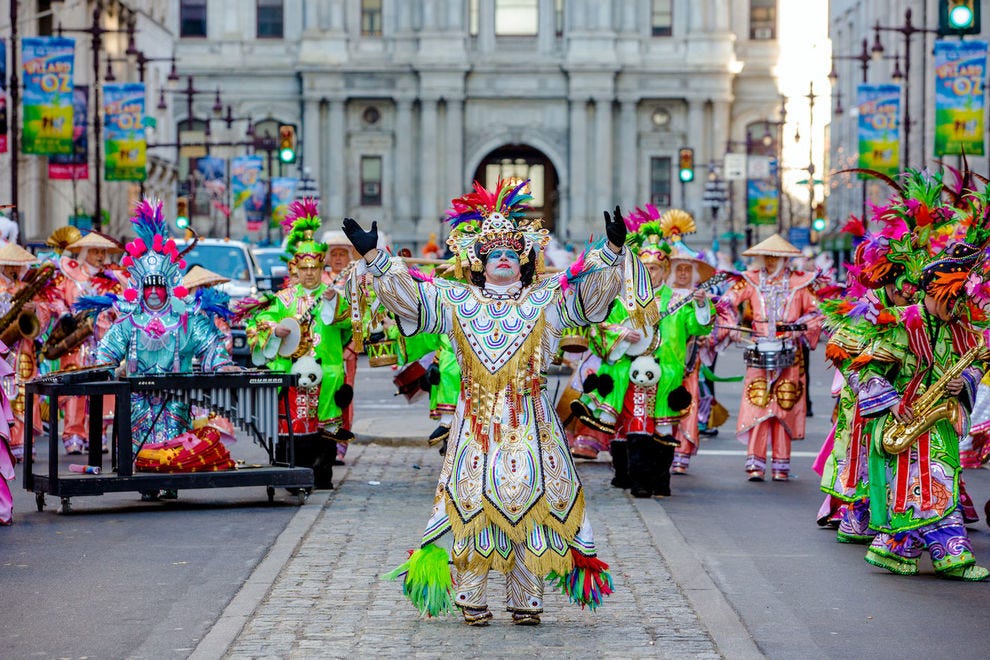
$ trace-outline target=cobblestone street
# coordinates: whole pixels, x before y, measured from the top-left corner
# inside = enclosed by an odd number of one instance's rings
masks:
[[[315,493],[301,513],[326,502],[261,601],[250,603],[251,583],[265,580],[263,563],[193,656],[222,654],[223,631],[239,620],[247,622],[228,646],[227,658],[294,657],[388,657],[491,656],[506,657],[720,657],[715,642],[676,583],[657,547],[654,524],[643,517],[667,518],[655,501],[638,502],[607,486],[612,474],[607,463],[587,463],[580,467],[601,557],[612,565],[616,591],[595,614],[569,604],[561,594],[547,592],[543,624],[537,628],[513,627],[506,612],[497,609],[495,594],[502,594],[500,576],[494,573],[490,590],[495,619],[489,628],[468,629],[457,615],[424,621],[402,596],[400,583],[381,580],[380,576],[404,560],[406,549],[415,547],[428,513],[440,459],[432,448],[357,444],[348,453],[348,465],[335,473],[337,491]]]

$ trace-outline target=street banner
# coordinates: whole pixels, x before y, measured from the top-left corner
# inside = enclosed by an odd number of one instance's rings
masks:
[[[769,178],[764,179],[747,179],[747,223],[751,225],[776,225],[777,221],[779,205],[779,195],[776,180]]]
[[[144,128],[145,100],[145,83],[131,83],[104,84],[105,162],[105,180],[110,181],[144,181],[146,177],[146,144]]]
[[[53,155],[48,158],[48,173],[49,179],[60,180],[88,180],[88,127],[87,123],[88,113],[88,86],[75,85],[73,95],[73,153],[69,155]]]
[[[231,187],[233,199],[233,205],[235,209],[246,203],[252,196],[252,191],[255,185],[259,181],[263,163],[261,156],[253,155],[234,157],[231,161]]]
[[[4,153],[8,150],[7,143],[7,130],[8,122],[7,117],[6,94],[7,82],[6,59],[6,48],[5,41],[0,38],[0,153]]]
[[[203,185],[210,194],[212,200],[222,200],[226,190],[225,178],[226,172],[226,163],[225,159],[213,156],[204,156],[196,160],[196,170],[202,176]]]
[[[860,84],[857,88],[859,160],[858,167],[873,170],[892,177],[899,172],[900,108],[900,96],[901,86],[897,84],[870,85]],[[864,173],[859,173],[858,178],[867,179],[872,177]]]
[[[271,219],[271,227],[280,227],[280,223],[285,217],[289,206],[295,197],[295,190],[299,179],[284,177],[271,179],[271,206],[272,210]]]
[[[940,156],[952,154],[984,155],[984,92],[986,77],[987,41],[935,41],[935,88],[936,98],[935,121],[935,155]]]
[[[74,39],[63,37],[25,37],[21,39],[24,77],[22,147],[23,153],[41,155],[63,154],[68,155],[73,154],[73,85]]]

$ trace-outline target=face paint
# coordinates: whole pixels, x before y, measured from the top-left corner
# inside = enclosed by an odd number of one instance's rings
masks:
[[[149,309],[156,310],[164,306],[167,299],[167,293],[165,287],[161,286],[145,286],[143,290],[144,302]]]

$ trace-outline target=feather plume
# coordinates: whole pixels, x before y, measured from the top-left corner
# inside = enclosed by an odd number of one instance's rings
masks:
[[[95,316],[104,311],[114,306],[119,299],[117,295],[111,294],[106,295],[86,296],[80,296],[73,305],[74,312],[84,312]]]
[[[229,308],[230,300],[230,296],[226,293],[211,287],[201,287],[196,291],[195,296],[196,306],[203,312],[212,317],[218,315],[225,319],[229,320],[234,316],[234,312]]]
[[[155,237],[168,236],[168,230],[163,211],[163,203],[159,200],[142,199],[135,206],[134,213],[130,219],[137,237],[142,239],[145,245],[149,246],[154,244]]]

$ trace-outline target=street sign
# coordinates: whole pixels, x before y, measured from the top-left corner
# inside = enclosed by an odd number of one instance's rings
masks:
[[[729,181],[745,180],[746,176],[746,154],[741,154],[727,153],[724,157],[724,166],[725,174],[724,178]]]
[[[728,183],[724,181],[715,180],[713,181],[707,181],[704,186],[702,205],[707,208],[718,208],[725,204],[727,199]]]
[[[788,234],[788,241],[795,247],[802,249],[811,245],[811,230],[807,227],[790,227]]]

